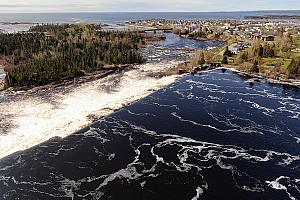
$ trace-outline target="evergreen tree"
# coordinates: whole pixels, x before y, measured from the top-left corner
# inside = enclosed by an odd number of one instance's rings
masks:
[[[230,57],[232,56],[231,50],[230,52],[228,46],[226,46],[226,48],[224,52],[223,57],[225,56]]]
[[[300,76],[300,59],[294,60],[296,59],[293,59],[287,68],[288,72],[288,73],[289,78],[299,78]]]
[[[259,73],[258,61],[255,59],[253,64],[250,70],[251,72],[255,73]]]
[[[204,52],[202,51],[200,55],[199,65],[201,65],[205,64]]]
[[[228,57],[225,55],[224,55],[222,60],[222,64],[228,64]]]

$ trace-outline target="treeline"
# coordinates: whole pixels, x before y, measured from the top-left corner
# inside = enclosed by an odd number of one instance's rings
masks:
[[[6,78],[6,86],[18,86],[41,85],[63,79],[67,79],[81,75],[83,71],[87,72],[102,69],[107,65],[127,64],[140,63],[144,61],[142,57],[137,50],[140,43],[144,43],[143,38],[140,34],[131,32],[115,31],[101,31],[99,25],[80,25],[65,24],[61,25],[41,25],[30,28],[29,33],[5,34],[0,34],[0,55],[5,56],[6,60],[6,64],[5,69],[8,75]]]
[[[30,27],[29,32],[48,32],[57,33],[57,34],[65,32],[66,29],[71,28],[75,28],[75,29],[79,26],[75,24],[41,24],[43,25],[38,25]],[[102,27],[101,24],[91,24],[87,25],[84,25],[92,29],[97,30],[101,30]]]

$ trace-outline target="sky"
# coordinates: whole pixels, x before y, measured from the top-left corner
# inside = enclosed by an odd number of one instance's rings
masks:
[[[172,12],[181,11],[188,12],[186,11],[195,12],[218,11],[244,11],[267,10],[300,10],[300,0],[0,0],[0,13],[21,12],[152,12],[167,11]]]

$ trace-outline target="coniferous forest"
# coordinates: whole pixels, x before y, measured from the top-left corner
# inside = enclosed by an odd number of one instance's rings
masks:
[[[102,31],[100,25],[94,25],[82,24],[78,25],[70,24],[65,24],[61,25],[40,25],[32,27],[28,32],[11,34],[0,34],[0,57],[5,60],[5,71],[7,72],[6,81],[6,86],[35,86],[47,84],[51,82],[72,78],[78,76],[84,72],[91,72],[96,70],[107,69],[107,65],[114,65],[140,63],[144,61],[138,50],[138,45],[144,42],[142,35],[138,33],[121,31]]]

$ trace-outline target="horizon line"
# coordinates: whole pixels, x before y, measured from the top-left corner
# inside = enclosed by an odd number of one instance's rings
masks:
[[[239,12],[266,12],[273,11],[277,12],[284,11],[282,12],[295,11],[299,11],[300,13],[300,9],[290,10],[292,9],[285,9],[281,10],[277,9],[272,9],[268,10],[262,9],[264,10],[230,10],[210,11],[63,11],[37,12],[4,12],[0,13],[0,15],[3,14],[60,14],[64,13],[68,14],[85,13],[220,13]]]

